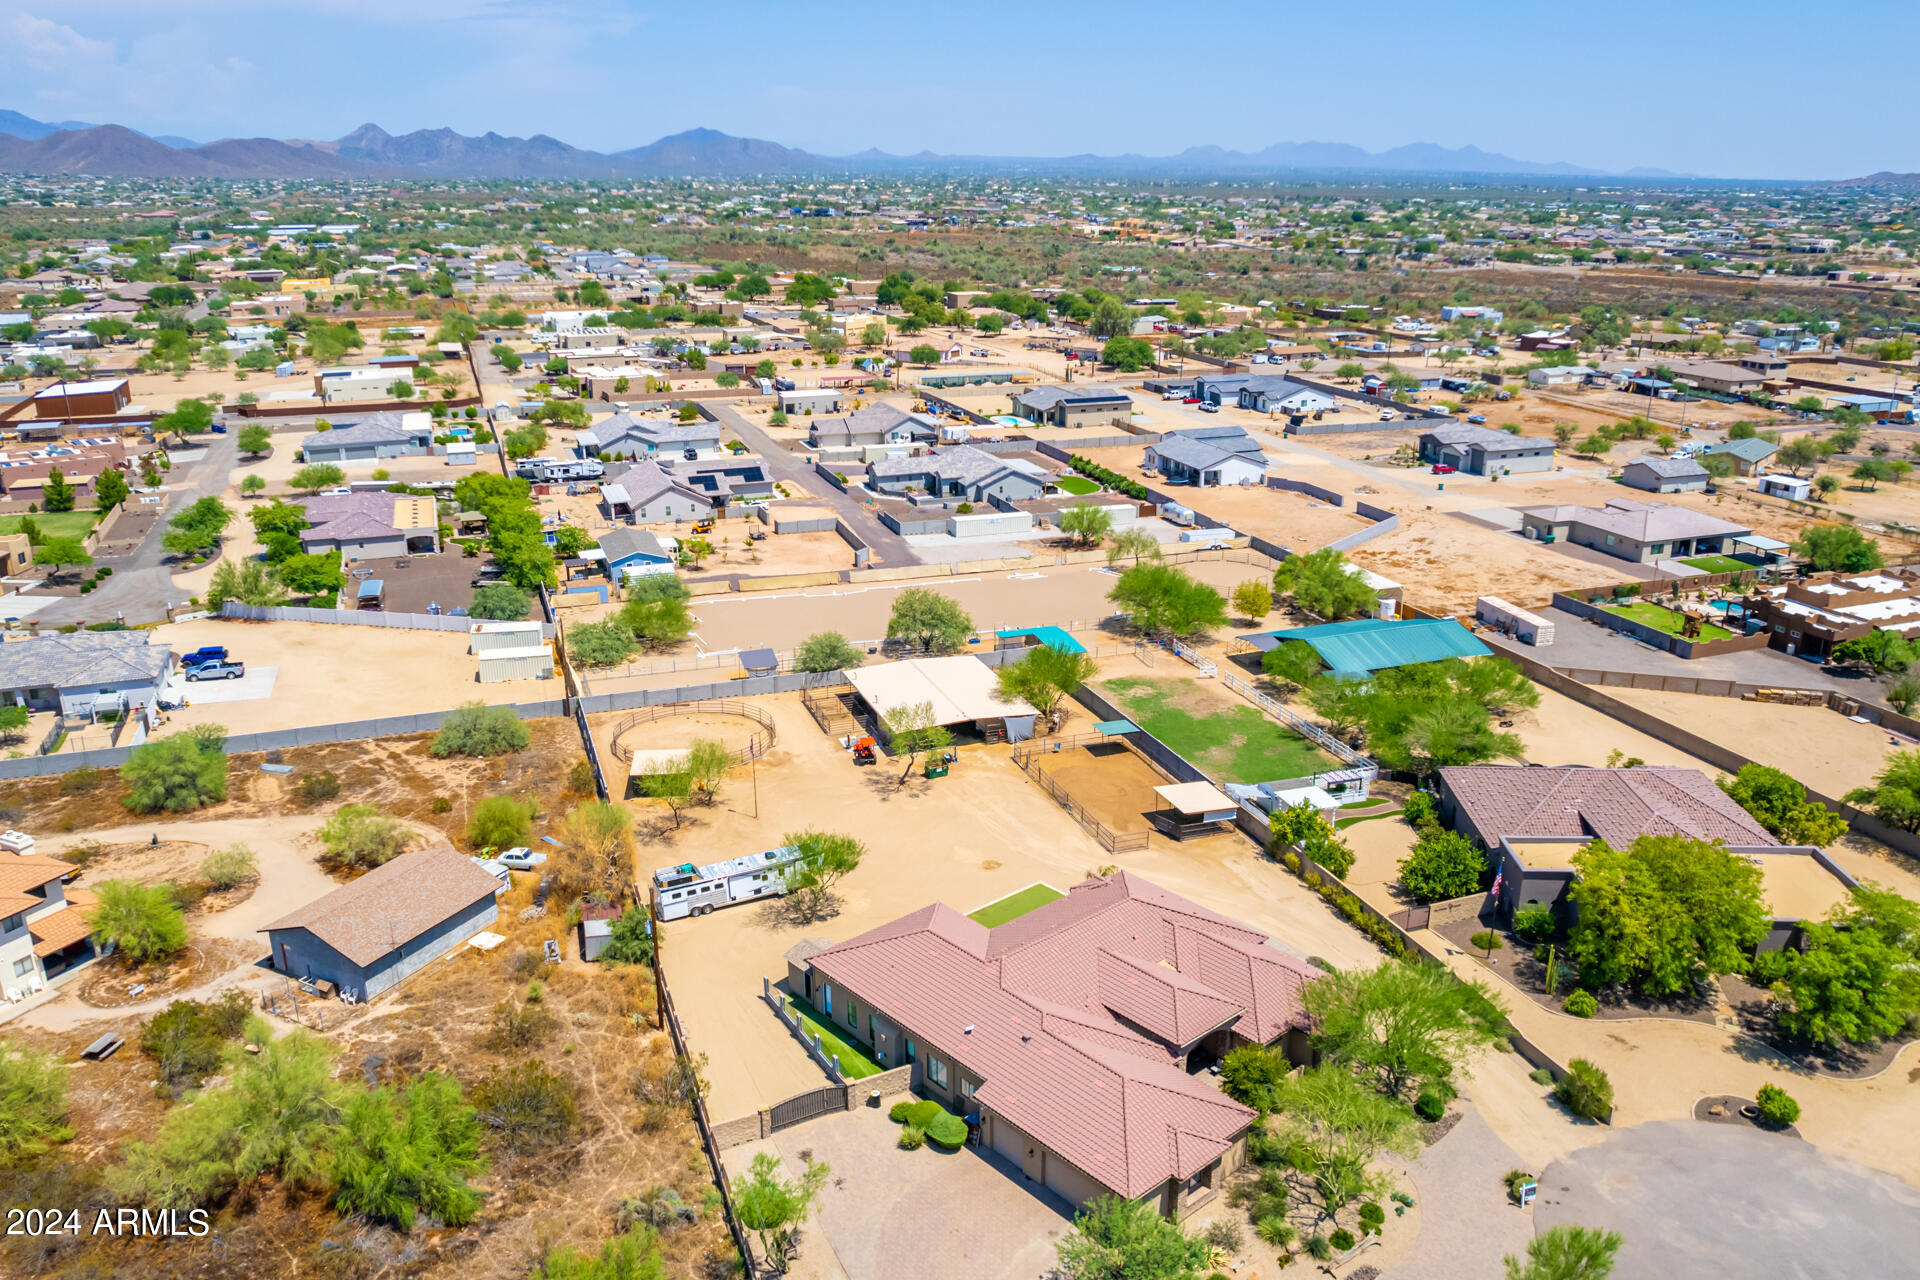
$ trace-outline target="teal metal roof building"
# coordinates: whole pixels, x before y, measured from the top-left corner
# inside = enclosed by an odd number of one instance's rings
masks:
[[[1454,619],[1418,619],[1396,620],[1369,618],[1249,635],[1243,638],[1264,653],[1292,640],[1310,645],[1334,674],[1344,677],[1362,677],[1380,669],[1460,658],[1488,656],[1493,652]]]
[[[1057,626],[1049,625],[1027,628],[996,631],[999,648],[1050,646],[1071,654],[1086,653],[1085,647],[1065,630]]]

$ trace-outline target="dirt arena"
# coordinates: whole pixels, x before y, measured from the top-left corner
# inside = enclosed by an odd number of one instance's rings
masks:
[[[1114,833],[1128,834],[1153,830],[1145,814],[1163,806],[1153,789],[1170,781],[1146,759],[1119,740],[1041,757],[1029,768],[1036,781],[1044,777],[1063,789],[1080,809]]]

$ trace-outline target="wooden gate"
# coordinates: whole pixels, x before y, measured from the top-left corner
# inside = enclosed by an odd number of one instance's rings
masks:
[[[798,1094],[772,1107],[770,1111],[772,1129],[776,1131],[801,1123],[833,1110],[845,1109],[845,1091],[843,1087],[824,1087]]]

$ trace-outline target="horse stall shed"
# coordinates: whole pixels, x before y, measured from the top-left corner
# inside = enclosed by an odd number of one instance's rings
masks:
[[[482,655],[496,650],[525,648],[543,644],[543,624],[535,620],[521,621],[481,621],[471,624],[469,654]]]
[[[554,674],[554,661],[551,645],[541,644],[483,649],[479,654],[479,683],[493,683],[530,679],[551,679]]]
[[[1475,619],[1504,634],[1511,635],[1525,643],[1538,647],[1552,645],[1554,638],[1555,623],[1496,597],[1481,597],[1476,600]]]

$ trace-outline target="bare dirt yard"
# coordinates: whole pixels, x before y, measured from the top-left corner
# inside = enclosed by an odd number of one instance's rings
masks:
[[[726,522],[707,537],[715,551],[688,574],[688,581],[730,576],[757,577],[837,571],[856,567],[852,548],[835,532],[768,533],[764,539],[748,540],[748,533],[768,531],[758,520]]]
[[[1915,745],[1905,740],[1894,740],[1884,728],[1856,722],[1824,707],[1808,707],[1624,688],[1607,692],[1733,751],[1792,774],[1808,786],[1836,798],[1858,787],[1870,785],[1890,753]]]
[[[1395,531],[1355,549],[1351,560],[1404,585],[1406,601],[1433,612],[1472,615],[1476,596],[1493,595],[1518,603],[1544,603],[1556,589],[1616,583],[1631,574],[1631,566],[1622,560],[1616,568],[1563,555],[1545,554],[1539,545],[1447,512],[1405,501],[1389,501],[1381,504],[1397,511],[1401,519]]]
[[[1175,486],[1172,492],[1193,508],[1230,524],[1236,531],[1266,538],[1294,550],[1311,550],[1372,525],[1349,507],[1337,507],[1301,494],[1258,487],[1225,486],[1202,488]],[[1140,468],[1143,450],[1137,447],[1090,449],[1082,456],[1140,482],[1167,491],[1163,481]],[[1345,486],[1329,485],[1337,491]]]
[[[236,734],[443,710],[475,700],[491,703],[537,702],[561,696],[559,680],[478,683],[478,661],[467,653],[468,639],[463,633],[312,623],[206,619],[170,624],[154,629],[155,641],[171,644],[177,656],[205,645],[222,645],[253,674],[258,669],[275,668],[270,696],[225,702],[221,683],[183,685],[190,706],[167,714],[166,728],[173,732],[199,723],[218,723]]]
[[[563,1147],[514,1150],[488,1142],[489,1169],[474,1182],[486,1198],[475,1224],[457,1231],[423,1221],[410,1236],[340,1218],[316,1197],[272,1183],[215,1207],[212,1242],[0,1238],[0,1273],[27,1275],[71,1272],[226,1277],[295,1274],[520,1279],[555,1242],[593,1249],[615,1231],[616,1202],[665,1186],[698,1211],[698,1221],[661,1236],[671,1275],[695,1275],[731,1266],[727,1241],[647,968],[582,965],[574,956],[563,903],[532,911],[536,876],[519,876],[492,928],[508,941],[489,955],[462,947],[408,979],[397,991],[357,1010],[322,1002],[338,1076],[398,1085],[424,1070],[447,1071],[470,1089],[495,1072],[534,1058],[565,1080],[576,1115]],[[259,756],[234,759],[228,800],[195,813],[129,820],[113,775],[14,783],[1,798],[15,823],[41,835],[41,849],[82,863],[81,886],[112,878],[189,883],[208,850],[243,842],[258,854],[258,877],[233,892],[202,897],[189,912],[189,958],[132,998],[106,963],[8,1024],[5,1035],[74,1062],[69,1092],[74,1139],[0,1187],[0,1207],[105,1202],[101,1181],[130,1140],[152,1138],[168,1112],[150,1061],[137,1047],[143,1021],[175,998],[207,999],[233,988],[273,987],[277,979],[256,968],[263,924],[332,890],[339,880],[320,865],[313,830],[339,804],[365,801],[406,820],[426,842],[463,842],[464,821],[475,800],[495,794],[524,795],[547,822],[582,797],[565,789],[582,754],[571,720],[533,721],[526,751],[490,760],[435,760],[424,736],[286,751],[293,775],[258,773]],[[126,1036],[130,1044],[105,1063],[79,1063],[79,1050],[107,1029]],[[339,784],[337,795],[303,804],[289,785],[325,774]],[[498,1031],[502,1001],[534,1013],[511,1038]],[[548,938],[563,942],[564,964],[548,966],[539,955]],[[564,1150],[568,1176],[552,1177],[554,1150]]]

